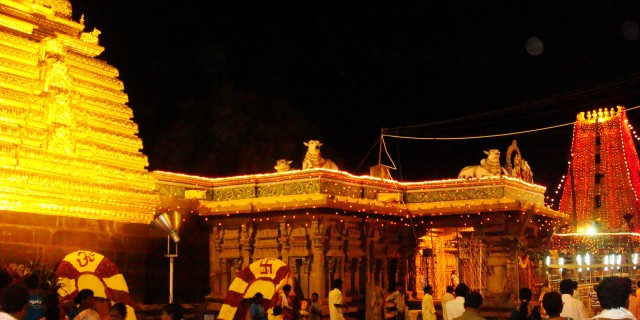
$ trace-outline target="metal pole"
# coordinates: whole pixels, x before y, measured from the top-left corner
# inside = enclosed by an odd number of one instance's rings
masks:
[[[170,261],[169,281],[169,303],[173,303],[173,290],[174,264],[174,257],[172,256],[169,257]]]
[[[174,258],[178,257],[178,245],[179,244],[175,243],[175,252],[171,254],[170,245],[171,241],[171,237],[169,235],[167,238],[167,254],[164,256],[169,258],[169,303],[173,303],[173,293],[174,271]]]

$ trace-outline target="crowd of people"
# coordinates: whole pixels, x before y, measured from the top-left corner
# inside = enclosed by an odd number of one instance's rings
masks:
[[[101,318],[96,306],[96,298],[93,291],[89,289],[81,289],[71,301],[61,302],[57,290],[45,293],[38,289],[38,276],[33,273],[27,276],[20,282],[16,282],[5,272],[0,271],[0,320],[100,320]],[[108,302],[108,319],[113,320],[125,320],[127,316],[127,306],[121,302]],[[176,303],[172,303],[165,306],[162,313],[161,320],[184,320],[182,305]]]
[[[548,289],[542,290],[538,300],[533,301],[533,291],[528,288],[520,288],[519,293],[520,303],[513,308],[509,320],[539,320],[543,319],[556,320],[638,320],[640,316],[640,303],[637,295],[640,291],[640,280],[637,284],[638,291],[632,289],[631,279],[619,277],[606,277],[594,288],[601,308],[597,314],[589,318],[584,303],[576,293],[577,283],[568,279],[562,280],[559,285],[559,292]],[[11,283],[9,279],[0,275],[0,320],[100,320],[100,314],[96,311],[94,292],[88,289],[80,290],[70,304],[60,303],[58,294],[49,294],[39,297],[28,285]],[[298,301],[292,293],[292,287],[287,284],[274,297],[273,304],[267,304],[271,308],[266,308],[263,294],[259,292],[255,294],[248,312],[251,320],[318,320],[324,317],[317,293],[313,293],[310,300]],[[446,286],[446,293],[441,297],[442,315],[443,320],[483,320],[481,309],[483,298],[480,292],[471,290],[465,283],[460,283],[455,286]],[[395,291],[385,297],[376,295],[372,299],[370,307],[373,312],[373,320],[386,319],[405,320],[408,312],[407,295],[402,284],[398,284]],[[334,320],[345,320],[344,311],[349,306],[343,299],[341,279],[335,279],[328,295],[329,319]],[[422,320],[434,320],[438,319],[434,302],[433,287],[428,285],[423,288],[424,293],[420,315]],[[184,320],[184,308],[177,303],[170,303],[163,308],[161,320]],[[112,320],[124,320],[127,316],[127,307],[121,303],[115,303],[110,306],[108,317]]]
[[[640,319],[640,307],[637,294],[640,293],[640,280],[637,284],[638,291],[633,291],[631,279],[619,277],[606,277],[594,288],[601,307],[601,311],[589,319],[583,302],[576,293],[577,287],[577,282],[567,279],[561,281],[559,286],[560,292],[549,290],[542,290],[539,301],[532,301],[533,295],[532,290],[528,288],[520,288],[519,293],[520,304],[513,308],[509,320],[539,320],[543,319],[556,320],[635,320]],[[483,301],[482,295],[476,291],[471,291],[467,285],[461,283],[454,289],[452,285],[447,287],[446,292],[441,298],[443,320],[479,320],[484,319],[479,311]],[[422,302],[421,316],[423,320],[436,320],[436,314],[432,295],[433,291],[431,286],[424,287],[425,294]]]

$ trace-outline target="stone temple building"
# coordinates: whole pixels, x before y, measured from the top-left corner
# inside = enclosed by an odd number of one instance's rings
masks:
[[[519,269],[518,254],[539,246],[541,240],[549,237],[555,225],[567,217],[543,206],[543,187],[512,178],[458,179],[405,183],[368,176],[354,176],[345,172],[321,169],[313,169],[223,178],[207,178],[167,172],[154,172],[163,207],[190,208],[206,218],[211,227],[209,248],[211,300],[223,299],[226,289],[237,273],[252,262],[267,257],[283,259],[292,268],[300,294],[308,298],[313,291],[326,298],[332,279],[341,278],[345,281],[344,292],[351,297],[363,297],[367,287],[378,283],[385,288],[394,288],[396,283],[402,283],[412,292],[420,291],[426,284],[434,285],[438,298],[450,282],[451,271],[456,270],[460,279],[486,295],[488,300],[500,301],[517,299],[517,291],[527,278],[521,276],[538,267],[536,263]],[[525,285],[538,285],[533,281]]]
[[[454,269],[461,280],[486,294],[488,302],[514,299],[520,284],[535,285],[536,257],[525,255],[527,249],[536,248],[567,216],[544,206],[544,187],[513,177],[500,176],[477,179],[454,179],[405,183],[373,176],[355,176],[343,171],[318,168],[221,178],[202,177],[162,171],[150,172],[136,124],[116,68],[98,58],[104,48],[99,45],[99,29],[85,31],[84,22],[71,19],[71,4],[65,0],[0,1],[0,249],[0,264],[36,261],[54,266],[70,253],[81,250],[97,252],[112,261],[126,278],[133,301],[141,305],[149,294],[150,281],[146,275],[166,271],[166,264],[149,264],[149,246],[154,238],[148,228],[158,211],[185,210],[203,219],[208,240],[208,300],[219,303],[237,272],[258,258],[275,257],[288,263],[296,280],[296,293],[305,297],[316,291],[325,302],[333,278],[345,279],[345,294],[357,301],[375,283],[387,289],[400,282],[414,293],[427,284],[435,285],[437,297],[441,295]]]

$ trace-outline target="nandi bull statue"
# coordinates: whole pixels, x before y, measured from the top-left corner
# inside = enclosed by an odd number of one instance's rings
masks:
[[[276,161],[276,166],[275,164],[274,169],[276,169],[276,172],[286,172],[291,170],[290,165],[293,162],[290,160],[284,159],[280,159]]]
[[[487,158],[481,160],[479,165],[475,165],[464,167],[460,172],[458,176],[459,179],[476,178],[496,176],[508,175],[507,171],[500,165],[500,160],[499,160],[501,152],[497,149],[492,149],[483,152],[487,154]]]
[[[320,148],[323,144],[318,140],[309,140],[303,144],[309,148],[302,163],[302,170],[308,169],[319,168],[338,170],[338,166],[332,161],[328,159],[323,158],[320,152]]]

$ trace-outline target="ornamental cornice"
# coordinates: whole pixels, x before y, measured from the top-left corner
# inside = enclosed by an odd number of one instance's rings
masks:
[[[95,83],[93,84],[104,86],[112,90],[120,91],[124,89],[124,85],[122,81],[112,76],[107,76],[85,69],[69,64],[69,73],[74,77],[82,80],[88,82]]]
[[[27,79],[22,77],[5,73],[0,73],[0,82],[2,82],[4,88],[12,89],[29,94],[39,94],[42,90],[40,81],[31,79]]]
[[[138,133],[138,127],[136,123],[132,121],[119,118],[111,117],[98,114],[88,109],[82,108],[77,108],[75,111],[78,119],[82,119],[78,122],[83,122],[94,127],[101,128],[104,130],[116,131],[121,134],[128,135],[133,135]]]
[[[45,99],[41,97],[18,91],[0,87],[0,103],[4,105],[19,107],[25,109],[41,109]]]
[[[72,66],[78,67],[80,69],[85,69],[92,72],[99,74],[108,78],[116,78],[120,75],[118,69],[101,60],[91,58],[77,54],[78,53],[69,52],[66,57],[65,62]]]
[[[19,49],[27,52],[33,54],[38,54],[40,50],[40,44],[36,42],[7,33],[0,33],[0,44],[13,48]]]
[[[284,183],[262,184],[257,186],[257,197],[269,197],[300,194],[319,193],[321,189],[320,183],[317,181],[293,181],[291,182]]]
[[[94,96],[99,97],[112,102],[119,104],[124,104],[128,102],[128,95],[122,91],[110,89],[101,85],[96,84],[92,82],[85,81],[77,78],[73,78],[72,83],[75,89],[76,90],[90,96]]]
[[[15,16],[47,29],[51,29],[71,35],[76,34],[84,28],[83,24],[74,21],[66,17],[61,17],[57,16],[55,10],[30,1],[24,2],[5,0],[0,0],[0,11],[10,14],[11,16]],[[67,13],[70,17],[70,12]]]
[[[18,62],[33,67],[37,67],[38,63],[38,54],[22,50],[5,45],[0,44],[0,57],[16,62]]]
[[[455,179],[406,183],[378,179],[367,176],[354,176],[346,172],[312,169],[281,173],[261,174],[221,178],[210,178],[158,171],[153,172],[158,185],[177,184],[189,190],[203,190],[208,196],[200,201],[202,215],[216,215],[321,208],[350,212],[364,212],[368,214],[404,216],[409,212],[415,216],[422,215],[449,215],[465,213],[524,210],[534,206],[538,215],[566,219],[566,215],[544,207],[544,187],[511,178],[477,179],[473,180]]]
[[[100,54],[104,51],[104,47],[99,46],[99,45],[84,41],[75,37],[74,37],[59,33],[57,33],[57,39],[63,43],[69,50],[76,52],[89,57],[94,57]]]
[[[28,34],[32,34],[33,29],[37,27],[33,24],[20,20],[7,16],[3,14],[0,14],[0,24],[4,27]]]
[[[123,104],[115,103],[107,100],[92,96],[80,93],[75,96],[76,103],[79,103],[82,107],[97,113],[99,113],[111,116],[119,116],[125,119],[130,119],[133,117],[133,113],[132,109]]]
[[[479,199],[500,198],[504,197],[505,192],[503,187],[494,187],[490,186],[485,188],[465,188],[428,190],[423,192],[408,192],[405,200],[409,203],[435,202],[444,201],[455,201],[475,199]]]
[[[77,126],[79,131],[85,132],[86,134],[90,136],[94,139],[99,140],[106,145],[110,145],[118,147],[119,149],[131,152],[135,152],[142,149],[142,141],[139,137],[131,135],[127,135],[116,132],[106,130],[102,128],[94,127],[86,123],[78,123]]]
[[[35,66],[18,62],[12,59],[0,58],[0,72],[4,72],[34,80],[39,78],[39,69]]]

